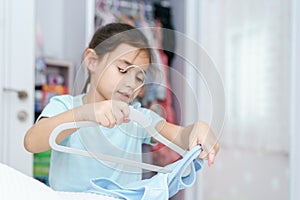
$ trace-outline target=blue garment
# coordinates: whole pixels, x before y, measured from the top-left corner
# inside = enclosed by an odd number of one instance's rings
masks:
[[[111,196],[117,198],[128,200],[166,200],[176,194],[178,191],[191,186],[195,183],[196,177],[196,172],[202,168],[203,161],[196,157],[198,157],[201,150],[200,146],[197,146],[190,151],[180,160],[171,164],[165,167],[173,171],[169,173],[159,173],[151,178],[131,183],[124,186],[115,182],[116,181],[106,178],[92,179],[89,187],[88,192],[97,193],[103,195]],[[190,165],[191,168],[188,175],[184,175],[185,171]]]
[[[86,190],[89,184],[90,179],[100,177],[108,177],[122,184],[127,184],[141,179],[142,169],[127,166],[120,164],[106,162],[92,158],[55,151],[53,150],[51,154],[49,177],[50,187],[56,190],[62,191],[81,192]],[[151,139],[146,130],[134,122],[129,122],[110,129],[102,126],[82,128],[75,132],[60,143],[61,145],[90,152],[100,153],[124,158],[140,162],[142,161],[142,143],[152,144]],[[44,109],[39,118],[44,117],[51,117],[78,106],[82,105],[82,95],[77,96],[63,95],[53,97]],[[152,126],[155,127],[158,122],[164,119],[152,111],[147,109],[141,108],[139,103],[132,105],[151,120]]]

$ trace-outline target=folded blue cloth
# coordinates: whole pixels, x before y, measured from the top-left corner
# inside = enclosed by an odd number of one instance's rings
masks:
[[[108,178],[99,178],[90,180],[90,185],[87,192],[97,193],[103,195],[111,196],[116,198],[128,200],[166,200],[173,196],[179,191],[194,184],[196,179],[196,172],[202,168],[203,160],[197,158],[201,150],[200,146],[196,146],[190,151],[181,159],[165,167],[173,171],[169,173],[158,173],[154,176],[152,178],[134,182],[123,186]],[[186,170],[189,170],[187,175],[185,175]],[[190,166],[190,169],[187,168]]]

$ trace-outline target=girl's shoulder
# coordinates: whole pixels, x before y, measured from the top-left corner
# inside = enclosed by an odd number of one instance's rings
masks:
[[[159,114],[148,108],[146,108],[142,107],[140,103],[138,102],[134,102],[132,106],[146,116],[151,122],[152,126],[154,126],[155,127],[157,123],[161,121],[165,121],[165,119],[159,115]]]
[[[63,95],[57,95],[50,98],[50,102],[53,101],[70,101],[75,98],[74,97],[74,96],[67,94]]]
[[[50,101],[48,102],[51,104],[62,104],[66,107],[68,108],[72,108],[77,106],[82,105],[82,95],[74,96],[67,94],[63,95],[59,95],[51,97]]]

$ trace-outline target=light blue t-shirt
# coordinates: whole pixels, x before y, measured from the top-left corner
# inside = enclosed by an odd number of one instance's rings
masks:
[[[52,151],[51,156],[49,178],[50,185],[54,190],[78,192],[86,190],[89,183],[90,179],[105,177],[110,178],[120,184],[127,184],[136,181],[141,180],[141,169],[122,165],[120,164],[106,162],[92,158],[54,151]],[[142,144],[152,144],[151,137],[147,134],[146,130],[136,123],[131,121],[131,122],[118,125],[111,129],[101,126],[95,127],[81,128],[65,139],[60,145],[67,146],[73,148],[82,149],[90,152],[101,153],[142,162]],[[83,94],[74,97],[69,95],[56,96],[52,98],[39,117],[51,117],[78,106],[82,105]],[[148,109],[142,108],[139,103],[134,103],[134,107],[148,117],[154,127],[158,122],[164,120],[159,115]]]

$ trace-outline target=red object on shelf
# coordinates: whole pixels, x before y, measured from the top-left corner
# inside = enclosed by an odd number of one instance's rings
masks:
[[[43,101],[44,103],[48,103],[51,97],[58,95],[67,94],[68,92],[68,87],[63,85],[54,85],[46,84],[42,86],[43,97]]]

